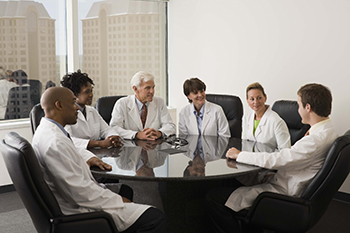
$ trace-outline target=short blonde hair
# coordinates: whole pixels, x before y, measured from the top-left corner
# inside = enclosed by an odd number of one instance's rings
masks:
[[[261,91],[265,98],[266,96],[264,89],[260,83],[256,82],[251,84],[246,88],[246,98],[248,98],[248,92],[253,89],[257,89]]]

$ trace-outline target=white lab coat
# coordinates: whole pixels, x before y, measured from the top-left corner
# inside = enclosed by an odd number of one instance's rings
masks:
[[[103,138],[107,138],[109,136],[114,135],[118,135],[115,129],[109,126],[103,119],[95,108],[90,106],[86,106],[86,114],[87,118],[86,120],[83,114],[79,109],[77,123],[73,125],[66,125],[65,128],[70,135],[75,145],[78,149],[87,148],[88,144],[90,140],[99,140]]]
[[[279,152],[269,153],[262,152],[258,153],[248,152],[242,152],[238,155],[237,162],[263,167],[269,169],[278,169],[277,173],[273,176],[265,183],[249,187],[240,187],[233,192],[228,199],[225,205],[237,212],[252,205],[257,196],[262,192],[268,191],[273,192],[280,193],[292,196],[300,196],[306,187],[322,166],[326,156],[333,142],[338,136],[332,122],[329,121],[325,123],[321,122],[313,126],[310,130],[310,135],[304,137],[298,141],[290,148],[283,149]]]
[[[152,128],[156,130],[160,131],[166,135],[176,134],[176,129],[175,125],[172,120],[167,108],[164,103],[163,99],[159,97],[153,97],[153,101],[148,104],[147,118],[145,123],[145,127],[142,126],[140,114],[137,105],[135,101],[135,95],[130,95],[120,99],[115,103],[112,113],[112,117],[110,122],[110,126],[114,128],[122,138],[131,139],[136,133],[141,131],[145,128]]]
[[[7,108],[8,96],[9,92],[12,87],[16,87],[18,86],[16,83],[5,80],[7,79],[4,79],[0,80],[0,119],[5,119],[6,109]]]
[[[35,151],[42,169],[45,180],[55,196],[64,214],[72,214],[97,211],[102,210],[111,214],[119,231],[123,231],[132,225],[149,206],[132,203],[123,203],[121,196],[111,191],[100,186],[94,179],[87,164],[82,158],[72,142],[61,130],[57,125],[42,117],[41,122],[35,133],[33,140],[33,147]]]
[[[201,131],[202,131],[201,135],[223,136],[227,137],[231,137],[231,135],[227,119],[222,109],[219,105],[206,101],[205,100],[203,119]],[[193,112],[194,107],[192,103],[182,108],[179,114],[179,134],[188,135],[197,135],[199,134],[196,117]]]
[[[267,144],[278,149],[289,148],[291,147],[290,136],[288,128],[286,124],[282,118],[275,112],[269,107],[268,108],[261,119],[255,132],[255,136],[253,135],[254,123],[255,112],[254,111],[249,114],[243,117],[243,126],[242,139],[246,139],[262,143]]]

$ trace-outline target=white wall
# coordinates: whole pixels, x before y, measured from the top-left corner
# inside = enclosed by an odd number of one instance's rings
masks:
[[[207,84],[207,93],[226,93],[240,96],[244,104],[245,112],[249,110],[245,100],[245,88],[253,82],[258,81],[263,85],[268,96],[267,104],[271,104],[278,99],[289,99],[296,100],[298,88],[306,83],[315,82],[323,84],[332,89],[333,99],[333,110],[331,117],[339,134],[343,134],[350,126],[348,118],[350,114],[350,64],[350,0],[197,0],[170,0],[169,5],[169,81],[170,105],[179,110],[188,103],[182,92],[182,85],[184,80],[193,76],[197,76]],[[350,179],[348,179],[340,190],[350,194]]]

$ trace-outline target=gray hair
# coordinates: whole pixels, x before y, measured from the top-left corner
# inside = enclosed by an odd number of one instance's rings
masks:
[[[154,80],[154,76],[150,73],[145,71],[140,71],[138,72],[132,77],[131,82],[131,87],[136,86],[134,87],[140,88],[141,83],[142,81],[147,82],[153,80]]]

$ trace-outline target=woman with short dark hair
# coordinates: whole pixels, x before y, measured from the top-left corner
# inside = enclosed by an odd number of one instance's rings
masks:
[[[200,79],[196,78],[192,78],[185,81],[183,85],[183,90],[185,95],[188,99],[190,104],[186,106],[180,111],[179,118],[179,134],[188,135],[203,135],[224,136],[229,137],[231,136],[227,119],[221,107],[221,106],[207,101],[205,91],[207,86]]]

